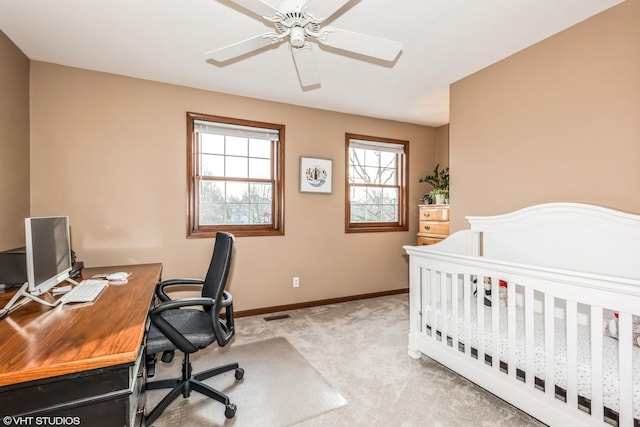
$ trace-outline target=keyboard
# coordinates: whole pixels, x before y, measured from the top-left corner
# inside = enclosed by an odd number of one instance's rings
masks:
[[[60,300],[60,304],[71,303],[94,302],[106,287],[109,281],[101,279],[84,279],[70,291],[62,296]]]

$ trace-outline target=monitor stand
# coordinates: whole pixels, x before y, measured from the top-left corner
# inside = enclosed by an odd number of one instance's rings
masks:
[[[0,312],[0,319],[1,319],[8,315],[10,312],[27,303],[31,300],[35,301],[46,306],[53,307],[57,306],[59,304],[59,300],[52,303],[38,297],[34,295],[27,291],[28,287],[28,283],[26,281]],[[73,281],[72,282],[77,284],[77,282]]]

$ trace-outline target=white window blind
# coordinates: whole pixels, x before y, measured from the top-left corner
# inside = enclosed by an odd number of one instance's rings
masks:
[[[262,139],[272,141],[279,141],[279,131],[274,129],[244,126],[224,123],[217,123],[198,120],[194,120],[194,131],[200,133],[205,133],[228,136],[241,137],[253,139]]]
[[[398,154],[404,154],[404,145],[392,143],[371,141],[366,140],[350,139],[349,144],[350,148],[356,148],[380,151],[390,152]]]

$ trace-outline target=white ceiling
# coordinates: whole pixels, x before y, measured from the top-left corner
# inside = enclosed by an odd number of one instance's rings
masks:
[[[403,51],[393,64],[371,61],[315,44],[314,48],[322,80],[320,87],[312,90],[301,89],[288,45],[284,43],[221,66],[206,62],[205,52],[273,30],[272,26],[255,15],[227,0],[0,0],[0,29],[31,59],[197,88],[310,107],[418,124],[438,126],[449,122],[449,84],[462,78],[621,2],[614,0],[352,0],[324,24],[403,42]],[[276,8],[281,0],[263,0]],[[323,0],[308,0],[309,9],[313,12],[313,3]]]

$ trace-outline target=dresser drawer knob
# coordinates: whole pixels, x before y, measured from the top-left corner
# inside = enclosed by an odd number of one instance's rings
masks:
[[[425,216],[425,217],[429,218],[427,217],[430,217],[430,213],[426,213]]]
[[[430,228],[429,224],[428,226],[427,224],[424,228],[426,229],[424,230],[429,230]]]

